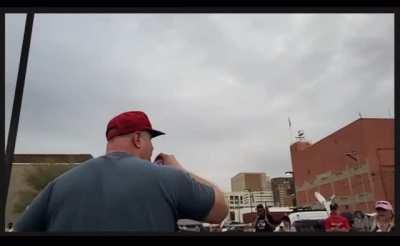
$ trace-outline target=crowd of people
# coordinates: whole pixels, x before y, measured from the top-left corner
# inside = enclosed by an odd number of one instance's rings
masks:
[[[390,202],[386,201],[377,201],[375,204],[375,213],[371,216],[366,215],[366,214],[359,210],[352,213],[347,205],[345,207],[345,211],[339,215],[338,210],[338,204],[331,204],[330,208],[331,210],[331,214],[325,222],[325,231],[330,232],[390,232],[394,230],[394,213],[393,208]]]
[[[329,217],[323,221],[323,227],[325,232],[390,232],[394,231],[394,212],[391,203],[387,201],[378,201],[375,205],[375,214],[366,214],[359,210],[351,213],[349,206],[345,204],[343,213],[339,213],[338,205],[334,203],[330,205],[331,212]],[[296,227],[292,224],[288,214],[285,213],[280,220],[276,220],[267,207],[265,207],[260,203],[256,208],[257,216],[251,225],[254,232],[297,232]],[[9,222],[7,226],[6,232],[14,232],[13,223]],[[211,231],[219,231],[217,226]],[[200,229],[193,231],[205,231]]]
[[[323,223],[323,228],[325,232],[393,232],[395,227],[394,218],[394,212],[391,203],[387,201],[377,201],[375,204],[375,213],[368,215],[359,210],[351,213],[349,206],[345,204],[343,212],[339,213],[338,204],[334,203],[330,205],[330,214],[328,218],[322,221]],[[254,231],[257,232],[297,232],[296,228],[291,222],[289,217],[285,214],[279,222],[275,220],[267,208],[264,208],[262,204],[257,205],[257,216],[253,223]]]

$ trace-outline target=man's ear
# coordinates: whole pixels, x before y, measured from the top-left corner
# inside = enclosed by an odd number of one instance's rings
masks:
[[[141,148],[141,143],[140,134],[139,132],[135,132],[132,136],[131,140],[133,145],[137,148]]]

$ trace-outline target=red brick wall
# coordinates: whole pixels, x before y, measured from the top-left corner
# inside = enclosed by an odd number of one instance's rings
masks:
[[[297,192],[296,199],[297,199],[297,203],[300,204],[306,204],[307,202],[306,192],[304,191],[299,191],[301,192]]]
[[[255,212],[251,212],[253,213],[244,213],[242,214],[243,218],[242,216],[243,220],[243,223],[251,223],[256,219],[257,215],[257,213]]]
[[[324,197],[328,198],[332,196],[333,194],[332,186],[329,182],[329,184],[325,184],[321,186],[320,187],[320,192]]]
[[[344,196],[357,195],[364,192],[373,192],[373,200],[388,200],[394,202],[394,119],[359,119],[312,145],[305,142],[297,142],[290,147],[291,151],[292,164],[296,188],[303,186],[305,182],[313,183],[317,175],[330,171],[334,173],[339,173],[356,165],[368,165],[370,173],[361,174],[350,178],[350,182],[346,179],[338,181],[333,184],[336,196]],[[318,189],[325,197],[329,197],[332,192],[330,185],[323,185],[303,192],[297,191],[296,195],[298,202],[298,206],[307,205],[315,200],[313,192]],[[373,201],[365,203],[354,204],[353,209],[360,208],[366,209],[368,203],[369,210],[373,209],[374,203]],[[345,153],[353,153],[357,160],[352,160]],[[308,194],[309,200],[305,199]]]
[[[362,177],[362,181],[364,186],[365,192],[371,192],[372,190],[370,181],[369,176],[368,174],[362,174],[361,177]]]
[[[292,164],[295,177],[295,183],[298,187],[303,185],[305,181],[310,182],[318,175],[328,171],[337,172],[343,171],[346,167],[346,165],[353,165],[352,160],[346,157],[345,153],[353,151],[361,152],[361,139],[362,131],[361,133],[360,122],[357,121],[312,145],[308,145],[308,147],[303,150],[300,149],[307,144],[298,142],[291,146]]]
[[[351,186],[354,194],[363,193],[364,191],[364,187],[362,182],[363,180],[361,175],[356,175],[351,178]]]
[[[372,177],[373,183],[372,188],[374,191],[376,200],[388,200],[394,202],[394,120],[381,120],[379,121],[368,121],[363,124],[363,131],[368,134],[365,135],[365,151],[372,170],[375,175]]]
[[[347,179],[344,179],[334,182],[334,187],[336,197],[337,196],[349,196],[350,194],[349,183]]]

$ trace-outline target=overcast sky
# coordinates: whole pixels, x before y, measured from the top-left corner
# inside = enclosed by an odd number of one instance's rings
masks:
[[[154,156],[160,152],[172,153],[190,170],[218,184],[226,191],[230,191],[230,178],[242,171],[265,172],[272,177],[283,176],[284,171],[291,170],[289,147],[291,140],[287,117],[291,117],[293,134],[302,128],[307,139],[315,142],[357,119],[359,111],[365,117],[393,117],[394,99],[394,14],[189,14],[57,15],[41,14],[35,16],[25,88],[15,153],[89,153],[95,156],[103,155],[105,150],[105,127],[110,118],[123,111],[142,110],[148,114],[155,128],[166,132],[166,135],[154,139]],[[9,123],[23,35],[25,15],[6,15],[6,127]]]

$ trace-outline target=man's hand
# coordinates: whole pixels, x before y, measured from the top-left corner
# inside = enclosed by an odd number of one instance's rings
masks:
[[[217,224],[221,223],[225,219],[227,215],[229,210],[227,205],[225,201],[224,194],[216,185],[184,169],[182,165],[178,162],[174,156],[168,154],[160,153],[155,160],[157,162],[161,162],[161,165],[164,165],[189,173],[191,177],[200,183],[208,186],[213,188],[215,196],[214,204],[211,210],[208,215],[205,219],[206,222]]]
[[[162,165],[169,166],[175,168],[179,170],[184,170],[184,169],[180,163],[177,160],[174,155],[164,154],[165,153],[161,153],[156,157],[155,161],[157,162],[161,162]]]

